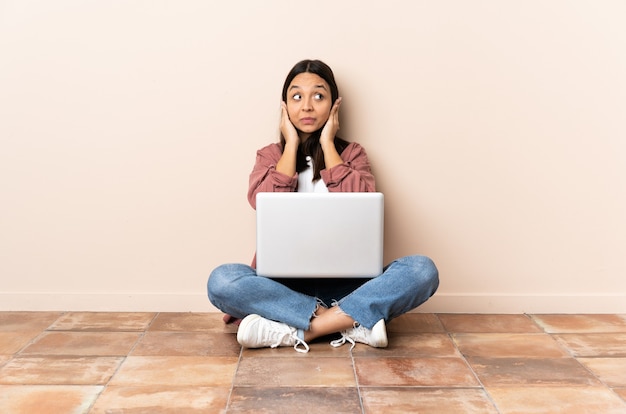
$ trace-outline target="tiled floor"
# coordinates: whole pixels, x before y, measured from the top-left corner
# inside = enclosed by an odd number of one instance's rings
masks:
[[[378,350],[359,343],[351,352],[349,345],[332,349],[325,340],[312,344],[310,354],[298,354],[291,348],[242,350],[236,341],[234,326],[225,326],[217,313],[48,313],[0,312],[0,414],[59,413],[386,413],[626,413],[626,315],[524,315],[408,314],[388,324],[390,347]]]

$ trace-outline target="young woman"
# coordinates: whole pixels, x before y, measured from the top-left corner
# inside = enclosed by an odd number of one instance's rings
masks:
[[[439,286],[438,272],[433,262],[425,256],[408,256],[394,261],[385,267],[382,275],[372,279],[273,279],[257,276],[254,259],[251,267],[240,263],[220,265],[210,275],[207,286],[209,299],[216,307],[226,313],[225,321],[240,321],[237,337],[239,344],[248,348],[292,346],[299,352],[308,352],[310,340],[340,332],[341,338],[330,343],[337,347],[348,341],[354,346],[356,341],[375,347],[386,347],[388,343],[385,323],[415,308],[430,298]],[[268,145],[258,151],[255,165],[250,176],[248,199],[252,207],[256,208],[256,193],[263,192],[375,192],[375,182],[365,150],[359,144],[346,141],[336,136],[339,127],[338,112],[341,100],[332,70],[320,60],[305,60],[296,64],[289,73],[283,86],[280,142]],[[315,225],[315,217],[303,217],[303,226]]]

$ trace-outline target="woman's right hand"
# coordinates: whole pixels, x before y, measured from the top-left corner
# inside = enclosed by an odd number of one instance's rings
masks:
[[[299,144],[299,136],[297,130],[290,120],[288,114],[286,104],[283,100],[281,103],[281,113],[280,130],[282,134],[285,139],[286,144],[295,144],[296,148]]]

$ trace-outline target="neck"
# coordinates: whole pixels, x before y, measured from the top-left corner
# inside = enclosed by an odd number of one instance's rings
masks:
[[[300,143],[303,143],[312,135],[309,133],[298,132],[299,137],[300,139]]]

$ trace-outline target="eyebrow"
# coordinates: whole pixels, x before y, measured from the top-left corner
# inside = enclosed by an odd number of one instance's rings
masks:
[[[325,90],[327,89],[323,84],[319,84],[314,86],[314,89],[320,88]],[[289,90],[296,89],[300,89],[300,86],[296,85],[292,85],[289,89]]]

